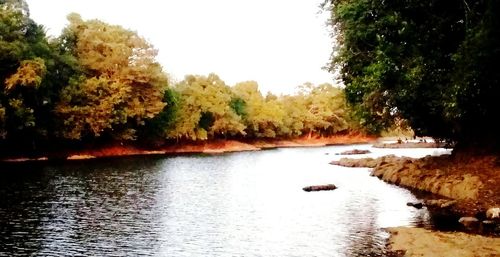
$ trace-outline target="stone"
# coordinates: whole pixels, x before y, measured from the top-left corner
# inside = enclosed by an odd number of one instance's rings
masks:
[[[500,208],[498,207],[493,207],[495,208],[490,208],[486,211],[486,215],[487,219],[500,219]]]
[[[307,192],[316,191],[334,190],[334,189],[338,188],[333,184],[329,184],[325,185],[317,185],[304,187],[303,190]]]
[[[408,201],[407,206],[409,206],[413,207],[417,209],[421,209],[423,207],[423,203],[419,202],[415,203],[409,202]]]
[[[352,150],[345,151],[343,152],[335,154],[338,155],[350,155],[367,154],[372,152],[368,150],[364,150],[354,149]]]
[[[443,208],[447,208],[452,206],[457,203],[456,202],[455,200],[438,199],[436,200],[427,200],[425,201],[425,205],[429,207]]]
[[[466,228],[469,229],[476,229],[479,224],[479,220],[477,218],[473,217],[462,217],[457,221],[460,223]]]
[[[483,220],[481,225],[484,232],[496,232],[500,230],[500,224],[497,222],[493,220]]]

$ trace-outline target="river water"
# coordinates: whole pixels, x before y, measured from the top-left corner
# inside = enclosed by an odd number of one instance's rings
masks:
[[[235,153],[210,156],[202,155],[163,157],[141,157],[30,165],[0,167],[0,256],[243,256],[384,256],[385,243],[388,235],[382,228],[397,226],[432,226],[425,208],[419,210],[405,206],[407,202],[417,200],[411,192],[370,177],[368,169],[339,167],[327,164],[332,160],[340,158],[336,153],[351,149],[370,149],[373,153],[358,157],[375,157],[393,153],[412,157],[448,153],[445,149],[374,149],[369,145],[298,148]],[[335,183],[339,188],[333,191],[303,192],[304,186]]]

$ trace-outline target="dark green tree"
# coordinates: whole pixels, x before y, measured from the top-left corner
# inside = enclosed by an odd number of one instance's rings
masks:
[[[18,151],[35,151],[48,145],[51,135],[54,130],[53,121],[53,104],[58,100],[58,91],[67,80],[68,66],[72,74],[71,61],[57,53],[57,45],[49,42],[45,34],[44,28],[29,18],[29,11],[25,2],[21,0],[0,1],[0,110],[0,132],[2,149],[14,153]]]
[[[376,132],[391,125],[395,117],[401,117],[407,119],[417,135],[426,135],[449,140],[465,142],[475,142],[497,138],[494,134],[499,128],[492,124],[494,107],[491,100],[499,97],[498,72],[494,72],[495,67],[499,67],[498,18],[498,2],[494,0],[470,1],[444,1],[440,0],[422,1],[413,0],[401,1],[366,0],[330,0],[323,7],[331,12],[331,23],[337,44],[333,52],[331,62],[328,68],[332,71],[339,70],[346,87],[346,98],[354,108],[356,115],[369,131]]]

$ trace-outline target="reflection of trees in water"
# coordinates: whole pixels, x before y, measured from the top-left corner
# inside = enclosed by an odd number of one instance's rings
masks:
[[[41,243],[32,239],[40,236],[40,221],[39,214],[44,207],[47,199],[46,194],[40,193],[46,190],[47,180],[43,174],[42,167],[35,165],[22,165],[4,166],[0,167],[0,251],[0,255],[5,252],[11,256],[29,256],[35,254]],[[8,253],[16,253],[16,255]]]
[[[41,167],[36,171],[22,172],[4,172],[0,183],[0,191],[4,197],[0,200],[1,228],[2,245],[1,252],[29,255],[31,251],[39,254],[60,253],[92,255],[98,255],[103,249],[114,250],[125,249],[125,246],[138,245],[133,249],[152,249],[154,238],[151,206],[154,206],[155,196],[158,186],[157,177],[159,161],[149,156],[147,160],[140,158],[88,161],[77,163],[65,163],[61,165]],[[26,249],[25,254],[18,249]]]
[[[98,255],[104,249],[119,253],[125,249],[145,249],[154,247],[156,233],[153,233],[153,227],[151,206],[154,206],[154,201],[158,188],[157,173],[161,170],[157,168],[160,162],[153,159],[132,158],[130,159],[105,160],[76,166],[70,165],[63,168],[63,172],[68,175],[54,181],[60,192],[65,192],[56,201],[62,207],[55,210],[53,219],[66,216],[66,240],[70,243],[78,242],[78,246],[71,246],[75,249],[81,249],[85,254]],[[60,244],[56,247],[64,247]]]
[[[97,256],[107,253],[121,255],[161,254],[165,256],[204,253],[208,256],[215,256],[225,251],[250,255],[262,253],[279,256],[295,255],[308,256],[322,255],[361,256],[384,256],[386,234],[380,227],[426,221],[425,210],[417,211],[405,205],[410,195],[400,189],[395,190],[377,179],[358,172],[332,171],[330,166],[312,165],[313,161],[323,161],[323,150],[314,150],[311,156],[299,148],[209,156],[195,155],[155,159],[138,157],[63,163],[27,169],[22,172],[11,170],[0,172],[0,192],[4,197],[0,199],[0,226],[1,237],[0,254],[14,252],[12,244],[27,251],[16,250],[19,255],[28,255],[32,252],[42,255],[74,255]],[[338,190],[322,194],[307,194],[301,190],[302,181],[310,177],[331,180],[341,186]],[[11,236],[17,231],[29,233],[24,235]]]

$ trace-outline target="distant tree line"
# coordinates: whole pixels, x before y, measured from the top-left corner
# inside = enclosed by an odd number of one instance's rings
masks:
[[[33,154],[70,147],[119,142],[134,142],[138,144],[159,146],[167,141],[202,140],[217,138],[261,138],[292,137],[311,133],[329,135],[355,128],[350,118],[350,113],[346,104],[343,90],[328,84],[316,86],[306,83],[296,95],[262,95],[256,82],[249,81],[230,86],[213,73],[207,76],[189,75],[177,83],[172,82],[156,60],[157,50],[138,34],[120,26],[110,25],[98,20],[84,20],[77,14],[68,15],[69,24],[58,38],[47,38],[43,27],[30,19],[28,5],[22,0],[0,0],[0,147],[2,155]]]
[[[376,132],[392,124],[394,117],[403,117],[418,135],[425,135],[456,142],[464,146],[478,145],[498,147],[500,143],[500,124],[496,121],[498,117],[500,92],[500,0],[473,0],[451,1],[436,0],[424,1],[415,0],[397,1],[371,0],[326,0],[322,7],[331,13],[331,28],[336,42],[329,67],[330,71],[339,71],[345,84],[346,99],[354,109],[356,118],[370,131]]]

